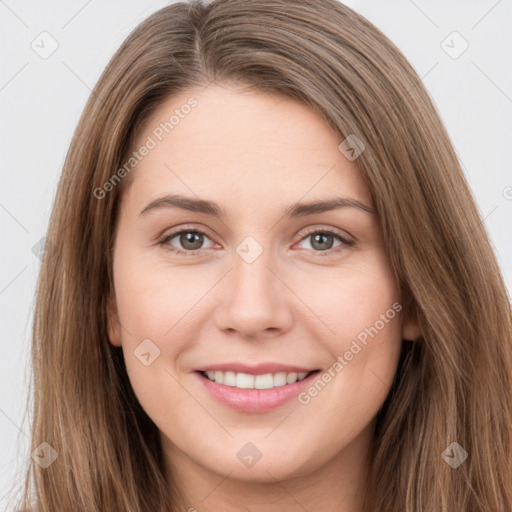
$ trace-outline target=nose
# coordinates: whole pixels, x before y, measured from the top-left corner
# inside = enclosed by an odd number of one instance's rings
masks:
[[[285,283],[284,276],[280,276],[274,261],[268,255],[269,251],[264,250],[255,261],[249,262],[235,253],[233,267],[223,280],[223,286],[217,291],[221,295],[215,314],[217,327],[226,332],[237,332],[241,337],[254,339],[261,337],[265,338],[279,335],[290,329],[293,319],[291,302],[293,295]]]

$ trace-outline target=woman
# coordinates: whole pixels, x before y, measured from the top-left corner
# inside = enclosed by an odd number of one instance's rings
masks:
[[[493,251],[444,126],[419,78],[400,51],[370,22],[335,0],[220,0],[174,4],[159,10],[134,30],[109,63],[84,110],[66,160],[48,232],[52,250],[45,254],[38,288],[33,350],[35,400],[32,466],[36,501],[31,504],[28,478],[22,509],[94,511],[246,510],[429,511],[510,511],[512,507],[512,328],[510,303]]]

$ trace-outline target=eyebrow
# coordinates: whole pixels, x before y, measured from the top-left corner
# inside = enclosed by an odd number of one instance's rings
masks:
[[[355,208],[372,215],[376,213],[375,210],[357,199],[346,197],[334,197],[329,199],[309,202],[299,202],[289,205],[284,212],[284,216],[290,218],[301,217],[325,212],[343,208]],[[224,217],[225,213],[218,204],[212,201],[178,195],[167,195],[150,202],[141,212],[139,216],[147,215],[150,212],[165,208],[169,208],[173,207],[217,217]]]

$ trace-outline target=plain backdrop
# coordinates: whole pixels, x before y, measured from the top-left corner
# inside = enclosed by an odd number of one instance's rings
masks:
[[[0,510],[5,510],[22,483],[21,465],[30,455],[30,416],[24,416],[30,379],[29,352],[36,280],[39,269],[38,244],[45,233],[64,158],[77,122],[91,90],[110,58],[132,29],[151,13],[169,3],[146,0],[71,0],[27,1],[0,0],[0,67],[1,149],[0,216],[1,238],[0,303],[2,333],[0,365]],[[492,240],[508,286],[512,291],[512,244],[510,239],[512,214],[512,0],[395,0],[384,2],[377,0],[350,0],[345,3],[374,23],[398,46],[413,65],[433,99],[446,126],[477,200],[482,217]]]

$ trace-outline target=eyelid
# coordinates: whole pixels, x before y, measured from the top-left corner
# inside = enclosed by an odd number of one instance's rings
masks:
[[[208,236],[209,238],[214,239],[215,235],[207,228],[201,225],[193,224],[178,224],[178,225],[164,230],[160,236],[159,234],[156,238],[157,241],[161,241],[163,239],[168,239],[169,237],[173,237],[179,234],[183,231],[197,232]]]
[[[314,233],[320,232],[325,233],[329,233],[335,235],[339,237],[347,243],[355,243],[358,239],[346,231],[339,228],[328,226],[323,226],[315,224],[311,227],[309,226],[300,231],[299,237],[300,235],[299,242],[305,237]]]

